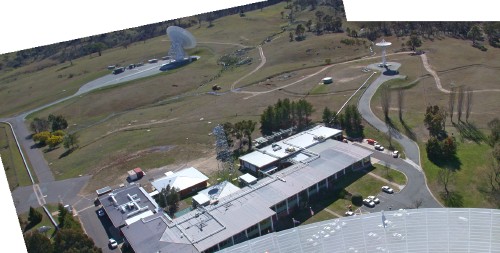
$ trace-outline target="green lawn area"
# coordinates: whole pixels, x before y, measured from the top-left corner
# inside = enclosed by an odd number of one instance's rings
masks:
[[[451,182],[451,190],[455,193],[456,201],[446,204],[449,206],[485,208],[499,208],[500,204],[490,202],[489,197],[487,179],[489,156],[491,147],[484,143],[478,144],[470,142],[459,143],[457,151],[457,161],[444,163],[440,167],[428,159],[425,150],[425,144],[420,144],[421,154],[424,169],[430,189],[433,191],[435,196],[443,203],[445,203],[440,193],[444,191],[443,186],[438,181],[438,173],[441,168],[452,168],[456,171]]]
[[[31,185],[31,181],[25,166],[24,165],[21,155],[15,141],[14,137],[10,128],[7,124],[0,123],[0,153],[9,185],[11,190],[19,186],[24,186]]]
[[[49,218],[44,211],[42,207],[39,207],[35,209],[41,213],[42,213],[42,221],[34,226],[25,231],[24,231],[25,229],[24,227],[22,228],[23,232],[34,231],[43,226],[47,226],[51,227],[50,230],[47,231],[46,234],[48,237],[52,236],[55,231],[54,225],[52,223]],[[27,221],[28,219],[28,212],[18,215],[24,220]],[[57,217],[54,217],[54,220],[55,218],[57,223]]]
[[[374,168],[371,172],[388,180],[397,184],[402,185],[406,185],[406,180],[407,182],[406,176],[401,172],[390,168],[386,169],[387,168],[383,165],[379,164],[374,164],[375,170]]]

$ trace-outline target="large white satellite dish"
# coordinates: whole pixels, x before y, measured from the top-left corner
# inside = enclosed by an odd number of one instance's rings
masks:
[[[185,59],[187,56],[184,49],[188,49],[196,47],[196,40],[192,34],[186,30],[180,27],[176,26],[169,26],[166,31],[168,36],[171,41],[171,47],[169,51],[169,55],[175,60],[177,61]]]

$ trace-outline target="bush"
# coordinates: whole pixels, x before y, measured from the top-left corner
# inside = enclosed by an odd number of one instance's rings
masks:
[[[362,206],[363,201],[363,197],[359,194],[358,195],[357,193],[352,195],[351,200],[352,204],[356,206]]]

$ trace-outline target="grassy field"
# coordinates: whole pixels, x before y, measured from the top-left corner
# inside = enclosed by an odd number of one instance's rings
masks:
[[[379,164],[374,164],[372,165],[376,168],[371,171],[371,172],[386,179],[391,182],[401,185],[406,185],[407,180],[406,176],[402,173],[396,170],[390,168],[386,169],[387,168],[383,165]]]
[[[14,137],[10,128],[7,124],[0,123],[0,153],[9,185],[11,190],[19,186],[24,186],[31,185],[31,181],[25,167],[20,153],[15,141]]]
[[[409,77],[407,80],[393,82],[388,84],[393,88],[400,86],[405,87],[405,98],[403,110],[403,122],[398,117],[396,88],[393,90],[389,116],[392,120],[393,125],[401,132],[418,142],[421,152],[422,165],[426,174],[431,191],[444,203],[441,193],[444,189],[437,179],[437,174],[441,167],[454,167],[457,171],[451,184],[456,198],[454,202],[446,205],[469,207],[498,207],[498,205],[489,201],[489,193],[485,191],[488,179],[484,176],[487,170],[488,156],[491,149],[483,140],[488,133],[487,123],[495,117],[500,109],[500,105],[496,102],[500,96],[500,92],[478,92],[473,94],[473,104],[470,118],[468,123],[457,123],[456,110],[453,123],[448,116],[445,126],[447,133],[456,137],[459,143],[456,162],[437,165],[428,160],[425,150],[425,143],[429,137],[428,132],[423,123],[426,106],[436,104],[447,111],[448,105],[448,96],[437,89],[433,78],[428,76],[418,57],[414,57],[411,61],[404,63],[400,73]],[[427,56],[433,69],[437,70],[442,84],[445,89],[449,89],[451,84],[472,86],[476,90],[497,88],[495,71],[500,65],[493,59],[498,56],[499,50],[491,49],[486,53],[479,51],[463,41],[448,38],[424,43],[423,48],[428,52]],[[371,102],[372,110],[379,118],[383,118],[380,102],[380,91],[376,92]],[[453,58],[446,56],[457,50],[461,51],[460,57]],[[414,66],[411,68],[405,67],[405,65]]]

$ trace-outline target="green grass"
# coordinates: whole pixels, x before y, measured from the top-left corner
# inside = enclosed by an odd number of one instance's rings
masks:
[[[29,230],[24,231],[25,229],[24,227],[20,228],[22,229],[24,233],[31,231],[37,231],[37,229],[43,226],[47,226],[51,227],[46,233],[47,236],[52,236],[55,231],[54,225],[52,223],[47,215],[44,211],[42,207],[39,207],[35,209],[41,213],[42,213],[42,221],[29,229]],[[28,219],[28,212],[18,215],[24,220],[27,221]],[[54,217],[54,220],[55,218],[57,223],[57,217]]]
[[[406,185],[406,180],[407,182],[406,176],[401,172],[390,168],[386,169],[385,165],[377,164],[372,165],[376,168],[371,171],[371,172],[386,179],[391,182],[401,185]]]
[[[456,170],[450,187],[453,192],[462,197],[461,206],[466,207],[483,207],[496,208],[500,207],[500,203],[494,203],[489,201],[487,177],[488,170],[489,154],[491,147],[484,143],[480,144],[465,142],[467,143],[459,143],[457,154],[458,162],[448,163],[444,163],[440,167],[428,160],[425,150],[425,144],[420,144],[420,148],[423,152],[421,154],[424,169],[428,182],[430,188],[433,192],[435,196],[439,198],[442,203],[446,203],[440,193],[444,191],[443,187],[438,181],[438,171],[442,168],[451,168]]]
[[[319,94],[326,93],[328,89],[327,85],[321,84],[316,85],[315,87],[311,89],[310,94]]]
[[[18,148],[17,147],[14,137],[10,128],[7,124],[0,123],[0,153],[9,185],[11,190],[12,190],[19,186],[24,186],[31,185],[31,181],[25,166]]]

